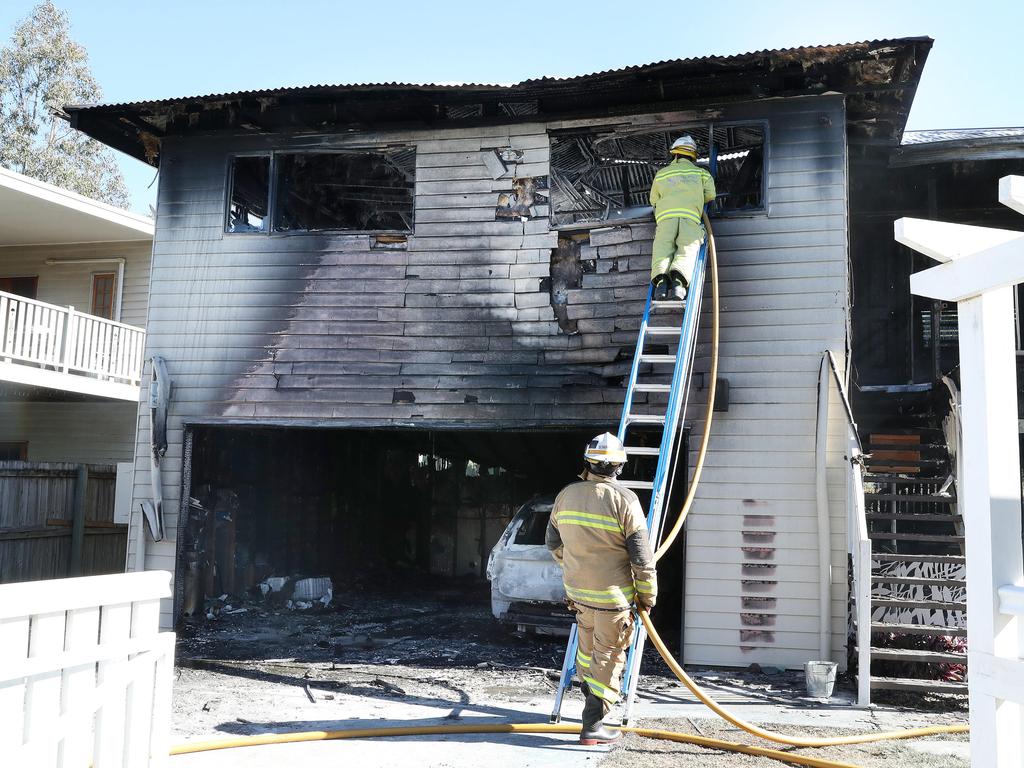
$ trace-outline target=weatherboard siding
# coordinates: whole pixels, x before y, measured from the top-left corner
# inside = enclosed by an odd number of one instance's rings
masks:
[[[118,401],[86,402],[25,401],[0,401],[0,441],[28,442],[27,460],[31,462],[63,462],[97,464],[112,464],[133,461],[135,449],[135,430],[137,406],[133,403]]]
[[[146,355],[162,354],[174,383],[163,481],[169,539],[148,549],[147,567],[174,570],[174,534],[180,498],[183,426],[190,422],[305,424],[312,426],[452,425],[488,428],[546,425],[615,425],[624,390],[607,384],[600,369],[633,347],[647,279],[653,223],[595,234],[580,256],[596,266],[569,295],[568,316],[578,322],[579,334],[562,333],[552,311],[546,280],[557,237],[544,220],[494,222],[494,204],[512,176],[493,181],[479,156],[482,148],[511,146],[525,151],[519,175],[547,175],[548,130],[568,123],[531,124],[325,137],[216,137],[166,141],[163,148]],[[768,120],[767,212],[715,221],[721,266],[722,320],[720,375],[730,381],[730,410],[716,415],[711,454],[688,528],[686,662],[797,665],[817,655],[817,572],[814,449],[818,370],[823,350],[831,349],[844,369],[848,319],[845,120],[842,97],[816,97],[738,105],[720,109],[715,120]],[[366,235],[224,235],[225,178],[229,153],[269,149],[363,146],[406,142],[417,146],[416,226],[405,251],[373,250]],[[846,420],[834,392],[830,410],[829,481],[833,530],[833,645],[838,660],[845,658],[846,576],[843,439]],[[135,497],[148,498],[148,411],[141,409]],[[670,125],[708,121],[703,113],[615,117],[601,122]],[[697,352],[697,372],[709,368],[706,333]],[[761,541],[765,559],[749,560],[750,540]],[[703,389],[691,397],[691,413],[702,412]],[[751,607],[750,597],[775,599]]]

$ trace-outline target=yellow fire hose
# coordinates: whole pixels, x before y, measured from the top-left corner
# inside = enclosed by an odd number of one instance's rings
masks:
[[[536,734],[572,734],[580,732],[582,726],[571,724],[525,723],[521,724],[473,724],[430,726],[411,726],[264,734],[223,739],[182,743],[173,747],[169,754],[176,755],[240,747],[317,741],[410,736],[523,733]],[[922,737],[931,735],[967,733],[968,725],[940,726],[827,738],[801,738],[763,729],[732,714],[708,696],[684,670],[662,641],[646,610],[639,608],[638,614],[654,646],[674,674],[701,702],[726,721],[754,736],[790,747],[823,747]],[[708,258],[711,270],[713,300],[711,366],[702,440],[689,489],[674,525],[654,554],[659,560],[673,544],[692,506],[709,444],[718,365],[719,327],[719,291],[716,247],[709,220],[705,214],[704,223],[708,233]],[[786,763],[814,768],[859,768],[852,764],[679,732],[648,728],[622,727],[622,731],[648,738],[692,744],[708,748],[763,757]]]

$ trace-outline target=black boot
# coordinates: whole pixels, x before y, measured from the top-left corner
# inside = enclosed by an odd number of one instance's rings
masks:
[[[580,736],[580,743],[587,746],[612,743],[620,739],[622,735],[620,730],[610,728],[604,725],[603,718],[605,714],[604,701],[599,697],[586,690],[585,695],[585,704],[582,716],[582,728]]]
[[[684,278],[679,273],[673,272],[671,275],[671,287],[667,294],[674,300],[685,301],[687,294],[687,284]]]
[[[654,301],[665,301],[668,297],[670,286],[670,280],[668,275],[663,274],[655,276],[652,280],[654,288],[652,297]]]

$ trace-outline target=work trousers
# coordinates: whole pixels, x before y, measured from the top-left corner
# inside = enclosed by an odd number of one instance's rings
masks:
[[[684,217],[664,219],[656,225],[656,229],[652,252],[652,263],[651,278],[675,272],[682,276],[688,285],[692,277],[696,260],[705,235],[704,227]]]
[[[625,664],[627,652],[632,636],[634,621],[631,610],[602,610],[574,604],[573,609],[576,613],[578,633],[577,670],[581,683],[586,684],[591,692],[603,701],[605,715],[618,699],[621,688],[620,680]]]

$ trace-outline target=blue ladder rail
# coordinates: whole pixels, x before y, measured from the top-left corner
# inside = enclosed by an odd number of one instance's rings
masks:
[[[655,474],[651,486],[651,499],[646,518],[652,547],[656,549],[662,533],[664,521],[665,492],[673,463],[675,445],[684,417],[693,364],[696,336],[699,323],[707,257],[707,241],[705,237],[697,257],[682,318],[668,399],[666,406]],[[651,311],[669,302],[653,302],[653,288],[649,288],[636,345],[617,435],[624,443],[631,424],[646,423],[637,418],[648,414],[635,414],[632,410],[645,348],[654,327],[650,325]],[[628,724],[635,699],[639,667],[647,632],[639,622],[635,622],[635,628],[627,656],[620,698],[625,701],[622,724]],[[578,642],[578,628],[574,622],[570,633],[550,721],[557,724],[561,718],[561,708],[565,693],[571,688],[576,671],[576,657]],[[628,487],[630,481],[621,481]]]

